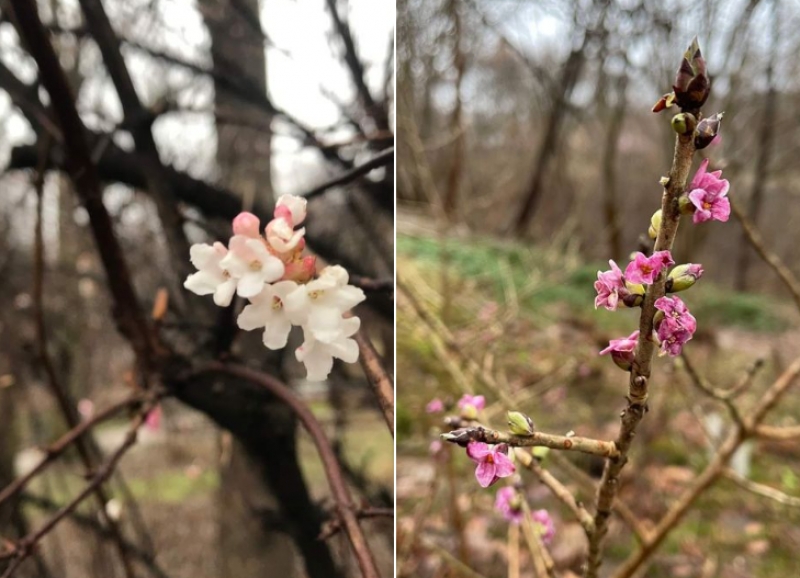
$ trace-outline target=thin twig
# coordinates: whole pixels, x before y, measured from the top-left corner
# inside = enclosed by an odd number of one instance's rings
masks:
[[[26,487],[28,483],[78,439],[93,427],[113,417],[126,408],[133,407],[141,403],[144,398],[138,394],[112,405],[79,424],[67,432],[60,438],[44,450],[45,455],[40,462],[24,475],[15,480],[0,492],[0,505],[17,494]]]
[[[750,492],[757,495],[768,498],[782,505],[791,507],[800,508],[800,498],[786,494],[772,487],[752,481],[740,475],[731,469],[724,469],[723,475],[741,487]]]
[[[778,256],[777,254],[767,248],[762,236],[753,222],[742,212],[737,203],[732,199],[730,199],[731,210],[740,223],[746,238],[762,259],[778,276],[789,291],[797,306],[800,310],[800,282],[792,272]]]
[[[378,168],[386,166],[394,162],[394,147],[389,147],[362,164],[356,166],[337,177],[322,184],[300,195],[308,199],[315,197],[335,187],[347,184],[361,177]]]
[[[360,351],[359,360],[383,415],[387,426],[392,436],[394,437],[394,389],[392,381],[373,345],[362,329],[356,333],[354,337]]]
[[[13,558],[1,578],[9,578],[34,551],[38,543],[64,519],[68,516],[87,498],[96,493],[97,489],[112,475],[117,465],[123,456],[136,442],[138,430],[144,423],[149,412],[154,406],[157,398],[151,394],[151,399],[145,403],[132,423],[121,445],[96,472],[83,490],[68,503],[48,519],[39,529],[14,543],[12,550],[0,555],[0,559]]]
[[[531,512],[527,502],[523,500],[522,505],[524,517],[521,523],[523,536],[524,536],[528,545],[537,575],[541,578],[556,578],[555,566],[552,558],[542,542],[540,533],[535,530]]]

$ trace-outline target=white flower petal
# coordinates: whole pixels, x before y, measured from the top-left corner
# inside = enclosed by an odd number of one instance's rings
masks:
[[[269,321],[272,310],[268,303],[261,303],[257,304],[250,304],[245,307],[239,315],[237,319],[237,324],[239,328],[248,331],[256,329],[261,327],[265,327]]]
[[[331,355],[348,363],[354,363],[358,360],[359,354],[359,349],[355,340],[347,338],[345,339],[338,340],[328,346],[328,350]]]
[[[317,307],[312,310],[308,317],[307,323],[304,327],[313,335],[316,340],[325,343],[330,343],[342,336],[343,332],[343,319],[341,313],[335,309],[331,308]]]
[[[287,344],[292,325],[285,317],[276,315],[270,321],[265,327],[263,335],[263,342],[268,349],[275,350],[284,348]]]
[[[198,295],[209,295],[216,291],[219,284],[226,280],[220,275],[216,275],[208,271],[201,270],[189,276],[184,283],[184,287],[190,291]]]
[[[264,281],[261,272],[252,272],[252,271],[243,275],[238,281],[237,292],[239,296],[247,298],[258,295],[264,289]]]
[[[263,280],[269,283],[279,280],[283,275],[285,271],[285,266],[281,260],[274,256],[267,254],[267,257],[262,262],[262,270]]]
[[[229,306],[231,302],[236,289],[237,284],[235,279],[228,279],[222,284],[218,286],[214,295],[214,300],[215,304],[221,307],[225,307]]]

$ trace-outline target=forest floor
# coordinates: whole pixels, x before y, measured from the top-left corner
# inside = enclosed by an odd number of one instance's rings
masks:
[[[505,410],[514,409],[530,415],[540,431],[615,439],[627,385],[626,376],[598,352],[612,338],[626,336],[637,327],[635,311],[595,311],[593,283],[603,263],[584,263],[567,239],[546,249],[514,242],[455,234],[442,240],[425,220],[401,214],[398,219],[398,280],[412,291],[416,305],[398,291],[398,483],[398,566],[403,576],[443,576],[459,565],[446,554],[466,560],[478,577],[508,577],[508,524],[493,509],[494,489],[482,490],[474,480],[474,464],[457,448],[433,457],[429,448],[442,429],[440,417],[424,414],[425,403],[437,396],[450,405],[465,392],[486,394],[488,402],[482,420],[503,429]],[[726,479],[708,491],[660,550],[647,578],[771,578],[799,575],[800,510],[744,491]],[[731,426],[723,407],[697,393],[679,361],[665,357],[655,360],[649,413],[639,429],[620,494],[646,526],[651,526],[708,462],[710,439]],[[720,388],[732,386],[757,359],[764,362],[747,392],[736,401],[747,409],[777,375],[800,354],[800,314],[784,296],[734,292],[714,284],[714,267],[706,267],[705,277],[682,296],[698,320],[699,331],[685,349],[705,377]],[[731,464],[749,479],[774,487],[789,496],[800,497],[800,449],[796,443],[748,443]],[[585,545],[582,529],[542,486],[523,476],[532,509],[547,508],[555,519],[558,531],[550,551],[566,577],[578,575]],[[626,527],[614,521],[610,529],[604,576],[637,546]],[[468,368],[463,359],[473,360],[519,402],[515,408],[505,408]],[[795,388],[768,421],[776,425],[800,424],[800,399]],[[597,478],[603,463],[568,453],[572,463]],[[450,344],[419,315],[419,306],[431,317],[444,318]],[[594,494],[563,478],[586,504],[592,504]],[[525,552],[523,545],[521,577],[533,576]]]

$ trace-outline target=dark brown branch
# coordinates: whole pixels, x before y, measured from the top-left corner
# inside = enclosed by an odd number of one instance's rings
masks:
[[[108,286],[114,302],[113,313],[120,331],[130,341],[135,352],[140,369],[144,375],[148,374],[156,357],[157,346],[149,325],[139,306],[128,265],[114,231],[112,221],[102,202],[102,190],[99,177],[92,161],[84,126],[76,110],[74,97],[58,59],[39,18],[36,5],[32,0],[11,0],[10,4],[20,32],[39,68],[41,81],[50,96],[54,113],[65,140],[65,167],[89,216],[91,229],[108,279]]]
[[[354,167],[338,177],[316,187],[305,193],[299,193],[307,199],[312,198],[321,194],[334,187],[340,186],[351,182],[367,174],[377,168],[383,167],[394,163],[394,147],[390,147],[382,151],[369,160],[360,165]]]
[[[142,105],[120,50],[121,44],[113,29],[100,0],[80,0],[88,27],[100,50],[107,70],[112,80],[122,105],[125,123],[130,126],[130,133],[134,140],[136,150],[140,152],[148,188],[151,192],[162,226],[167,244],[172,254],[172,260],[175,270],[171,276],[175,299],[182,304],[182,294],[178,280],[184,279],[192,271],[187,256],[189,252],[189,244],[183,231],[183,222],[164,174],[164,170],[152,132],[151,125],[148,121],[153,114]]]
[[[336,506],[337,513],[340,518],[364,578],[380,578],[372,553],[356,517],[356,509],[330,442],[321,425],[308,407],[291,392],[287,387],[272,376],[240,366],[215,362],[207,365],[207,371],[224,373],[250,382],[269,391],[292,409],[312,439],[318,451]]]

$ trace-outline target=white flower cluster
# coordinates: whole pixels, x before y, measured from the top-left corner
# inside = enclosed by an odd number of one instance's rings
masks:
[[[291,195],[283,195],[277,202],[273,219],[265,227],[265,236],[261,236],[259,219],[251,213],[242,212],[233,221],[233,235],[227,247],[221,243],[193,245],[190,250],[191,262],[199,270],[187,278],[183,287],[199,295],[213,295],[215,304],[222,307],[230,306],[234,293],[250,301],[238,317],[238,326],[246,331],[264,327],[263,342],[267,348],[274,350],[285,348],[292,325],[303,328],[304,342],[295,352],[296,358],[305,365],[309,380],[318,381],[326,379],[332,369],[334,357],[349,363],[357,362],[359,351],[353,336],[359,329],[360,319],[356,317],[343,317],[345,313],[365,299],[362,289],[350,285],[347,271],[339,266],[325,267],[315,279],[316,267],[315,256],[302,256],[305,228],[295,229],[306,218],[306,199]]]

